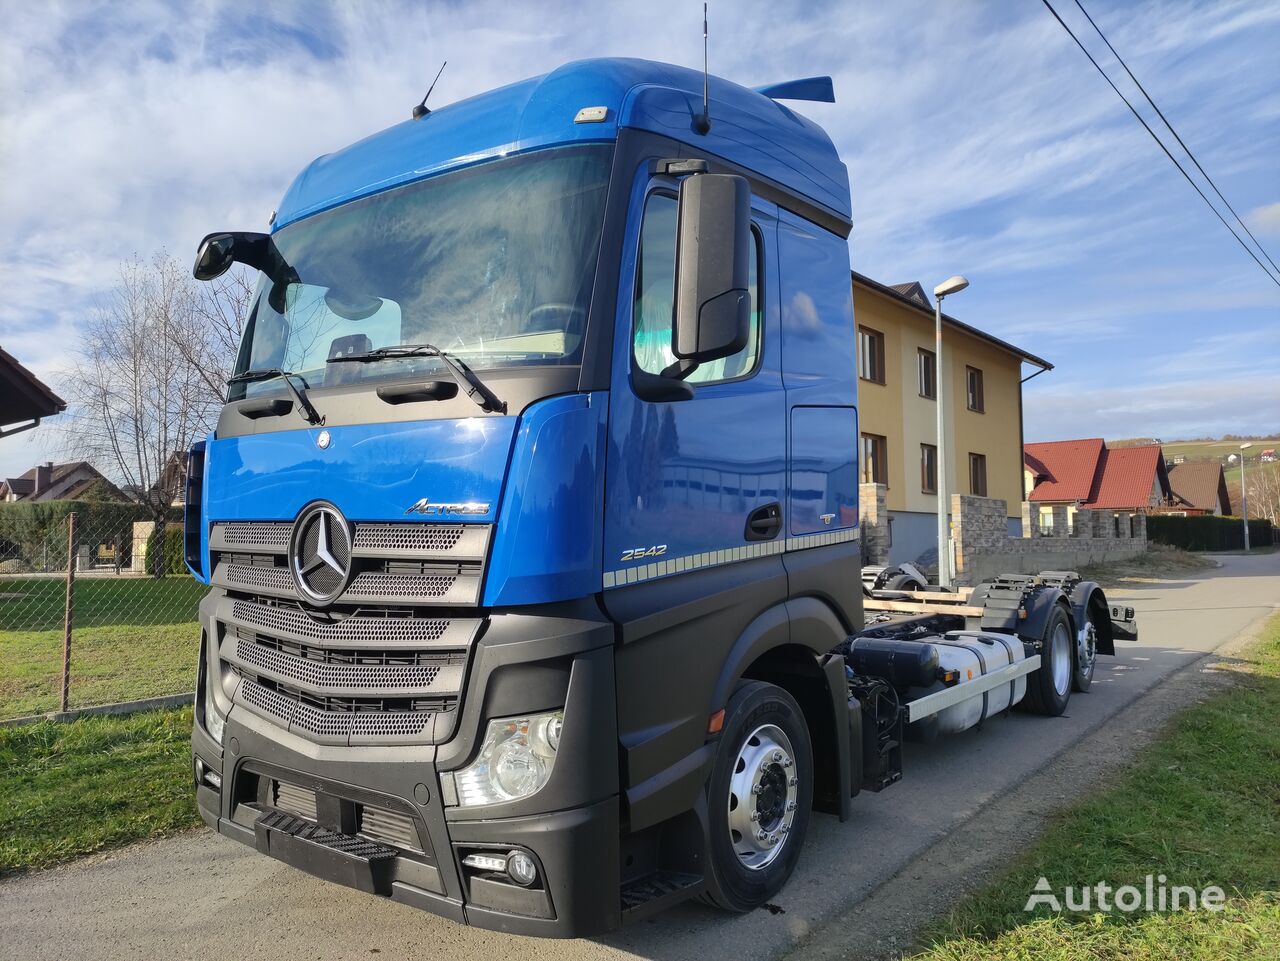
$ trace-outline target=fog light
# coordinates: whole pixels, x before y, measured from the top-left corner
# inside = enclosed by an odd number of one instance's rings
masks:
[[[517,850],[509,853],[506,859],[506,869],[509,876],[515,883],[527,887],[533,884],[537,878],[537,868],[532,858],[523,852]]]

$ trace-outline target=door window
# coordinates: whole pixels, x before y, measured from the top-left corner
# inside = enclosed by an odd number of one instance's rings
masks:
[[[633,335],[633,351],[637,368],[658,375],[676,361],[671,349],[674,294],[677,199],[669,194],[655,193],[647,200],[641,232],[636,272]],[[709,384],[746,376],[754,371],[759,357],[762,321],[758,285],[761,244],[759,233],[752,227],[753,250],[750,263],[749,282],[751,329],[746,346],[735,355],[700,365],[685,381],[696,384]]]

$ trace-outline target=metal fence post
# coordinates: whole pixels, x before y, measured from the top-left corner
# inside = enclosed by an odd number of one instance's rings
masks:
[[[60,709],[63,713],[68,710],[71,658],[72,630],[74,615],[74,591],[77,550],[76,538],[77,530],[77,512],[70,512],[68,516],[68,553],[66,579],[63,661],[61,683]]]

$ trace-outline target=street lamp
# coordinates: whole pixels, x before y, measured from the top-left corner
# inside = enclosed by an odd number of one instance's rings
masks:
[[[1252,443],[1244,443],[1239,446],[1241,453],[1240,457],[1241,467],[1242,517],[1244,528],[1244,550],[1247,554],[1250,549],[1250,541],[1248,523],[1247,489],[1245,482],[1245,456],[1243,452],[1252,447]]]
[[[955,275],[934,288],[935,304],[935,360],[937,420],[936,435],[936,463],[938,563],[938,582],[941,587],[950,587],[951,581],[948,521],[949,513],[947,501],[946,464],[944,391],[943,386],[944,375],[941,302],[945,297],[963,290],[970,284],[963,275]]]

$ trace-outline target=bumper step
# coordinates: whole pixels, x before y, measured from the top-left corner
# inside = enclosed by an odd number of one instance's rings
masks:
[[[704,880],[698,875],[666,871],[659,871],[623,884],[621,892],[621,911],[623,920],[630,921],[660,911],[695,894],[702,886]]]
[[[374,894],[391,895],[392,872],[398,853],[395,849],[355,835],[341,834],[280,810],[270,810],[259,816],[254,825],[257,849],[261,852],[307,872]]]

